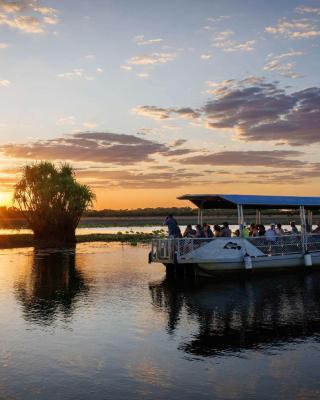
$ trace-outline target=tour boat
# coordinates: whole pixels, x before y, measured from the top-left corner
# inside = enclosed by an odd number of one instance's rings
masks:
[[[253,270],[272,270],[298,267],[320,267],[320,233],[311,233],[313,211],[320,211],[320,197],[272,196],[250,195],[212,194],[188,194],[177,198],[181,200],[188,200],[198,207],[198,224],[202,224],[204,210],[211,209],[233,209],[237,210],[240,237],[186,238],[157,238],[152,241],[152,247],[149,256],[149,262],[157,262],[165,265],[168,272],[180,270],[185,272],[192,271],[196,273],[207,275],[219,272]],[[300,218],[301,232],[293,234],[289,232],[271,239],[266,236],[244,237],[244,211],[250,209],[256,209],[256,223],[261,224],[261,211],[268,209],[279,210],[294,210],[299,211]]]

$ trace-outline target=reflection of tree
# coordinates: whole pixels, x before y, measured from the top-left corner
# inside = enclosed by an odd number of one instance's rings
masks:
[[[73,313],[77,299],[88,292],[88,287],[82,274],[76,269],[74,249],[63,251],[46,253],[42,251],[35,250],[30,270],[26,274],[23,278],[16,282],[15,287],[17,297],[23,307],[24,318],[29,321],[40,324],[49,325],[56,319],[60,312],[66,319]]]
[[[234,352],[244,349],[274,346],[280,346],[289,342],[303,339],[320,332],[320,277],[318,273],[306,274],[268,276],[255,276],[250,279],[239,279],[235,281],[205,282],[181,282],[166,280],[159,284],[150,285],[152,300],[157,307],[165,310],[168,316],[168,332],[173,332],[178,325],[182,311],[186,311],[192,318],[198,322],[198,332],[187,342],[181,344],[179,348],[194,355],[209,356],[229,351]]]

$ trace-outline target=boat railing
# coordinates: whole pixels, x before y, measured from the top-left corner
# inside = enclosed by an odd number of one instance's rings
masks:
[[[175,243],[175,239],[167,238],[158,238],[152,240],[151,253],[151,261],[155,262],[160,261],[162,261],[170,263],[174,261]]]
[[[217,239],[215,238],[183,238],[181,239],[177,239],[176,246],[176,253],[178,258],[182,259],[186,257],[189,254],[215,240]]]
[[[320,233],[315,234],[291,234],[279,236],[269,239],[265,236],[257,237],[250,237],[245,239],[258,249],[264,255],[268,255],[303,254],[307,252],[310,253],[320,251]],[[194,251],[216,240],[230,240],[231,238],[158,238],[152,240],[151,257],[151,261],[156,262],[173,263],[177,260],[191,260],[190,257]]]
[[[183,258],[194,251],[214,240],[217,238],[160,238],[152,240],[151,255],[151,261],[175,262],[175,257],[184,259]]]
[[[279,255],[300,253],[320,251],[320,234],[313,234],[292,234],[288,235],[276,236],[273,238],[268,238],[265,236],[257,237],[253,237],[247,238],[248,241],[261,251],[264,255]]]

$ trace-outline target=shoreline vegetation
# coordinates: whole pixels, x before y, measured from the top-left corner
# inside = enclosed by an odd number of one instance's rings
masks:
[[[76,243],[101,242],[118,242],[132,245],[134,246],[138,244],[149,243],[154,238],[162,236],[163,237],[165,233],[162,231],[155,231],[151,233],[138,232],[132,233],[124,233],[120,232],[113,234],[94,234],[80,235],[76,236]],[[35,239],[33,234],[17,234],[3,235],[0,235],[0,249],[4,249],[28,247],[61,247],[61,244],[54,241],[50,242],[46,241],[44,246],[41,241]]]

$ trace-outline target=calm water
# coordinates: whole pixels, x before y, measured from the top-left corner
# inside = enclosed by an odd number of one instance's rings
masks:
[[[75,251],[51,253],[29,249],[0,251],[0,399],[289,399],[320,399],[320,273],[266,276],[216,282],[178,282],[166,279],[162,265],[148,265],[146,261],[148,248],[113,244],[80,244]]]

